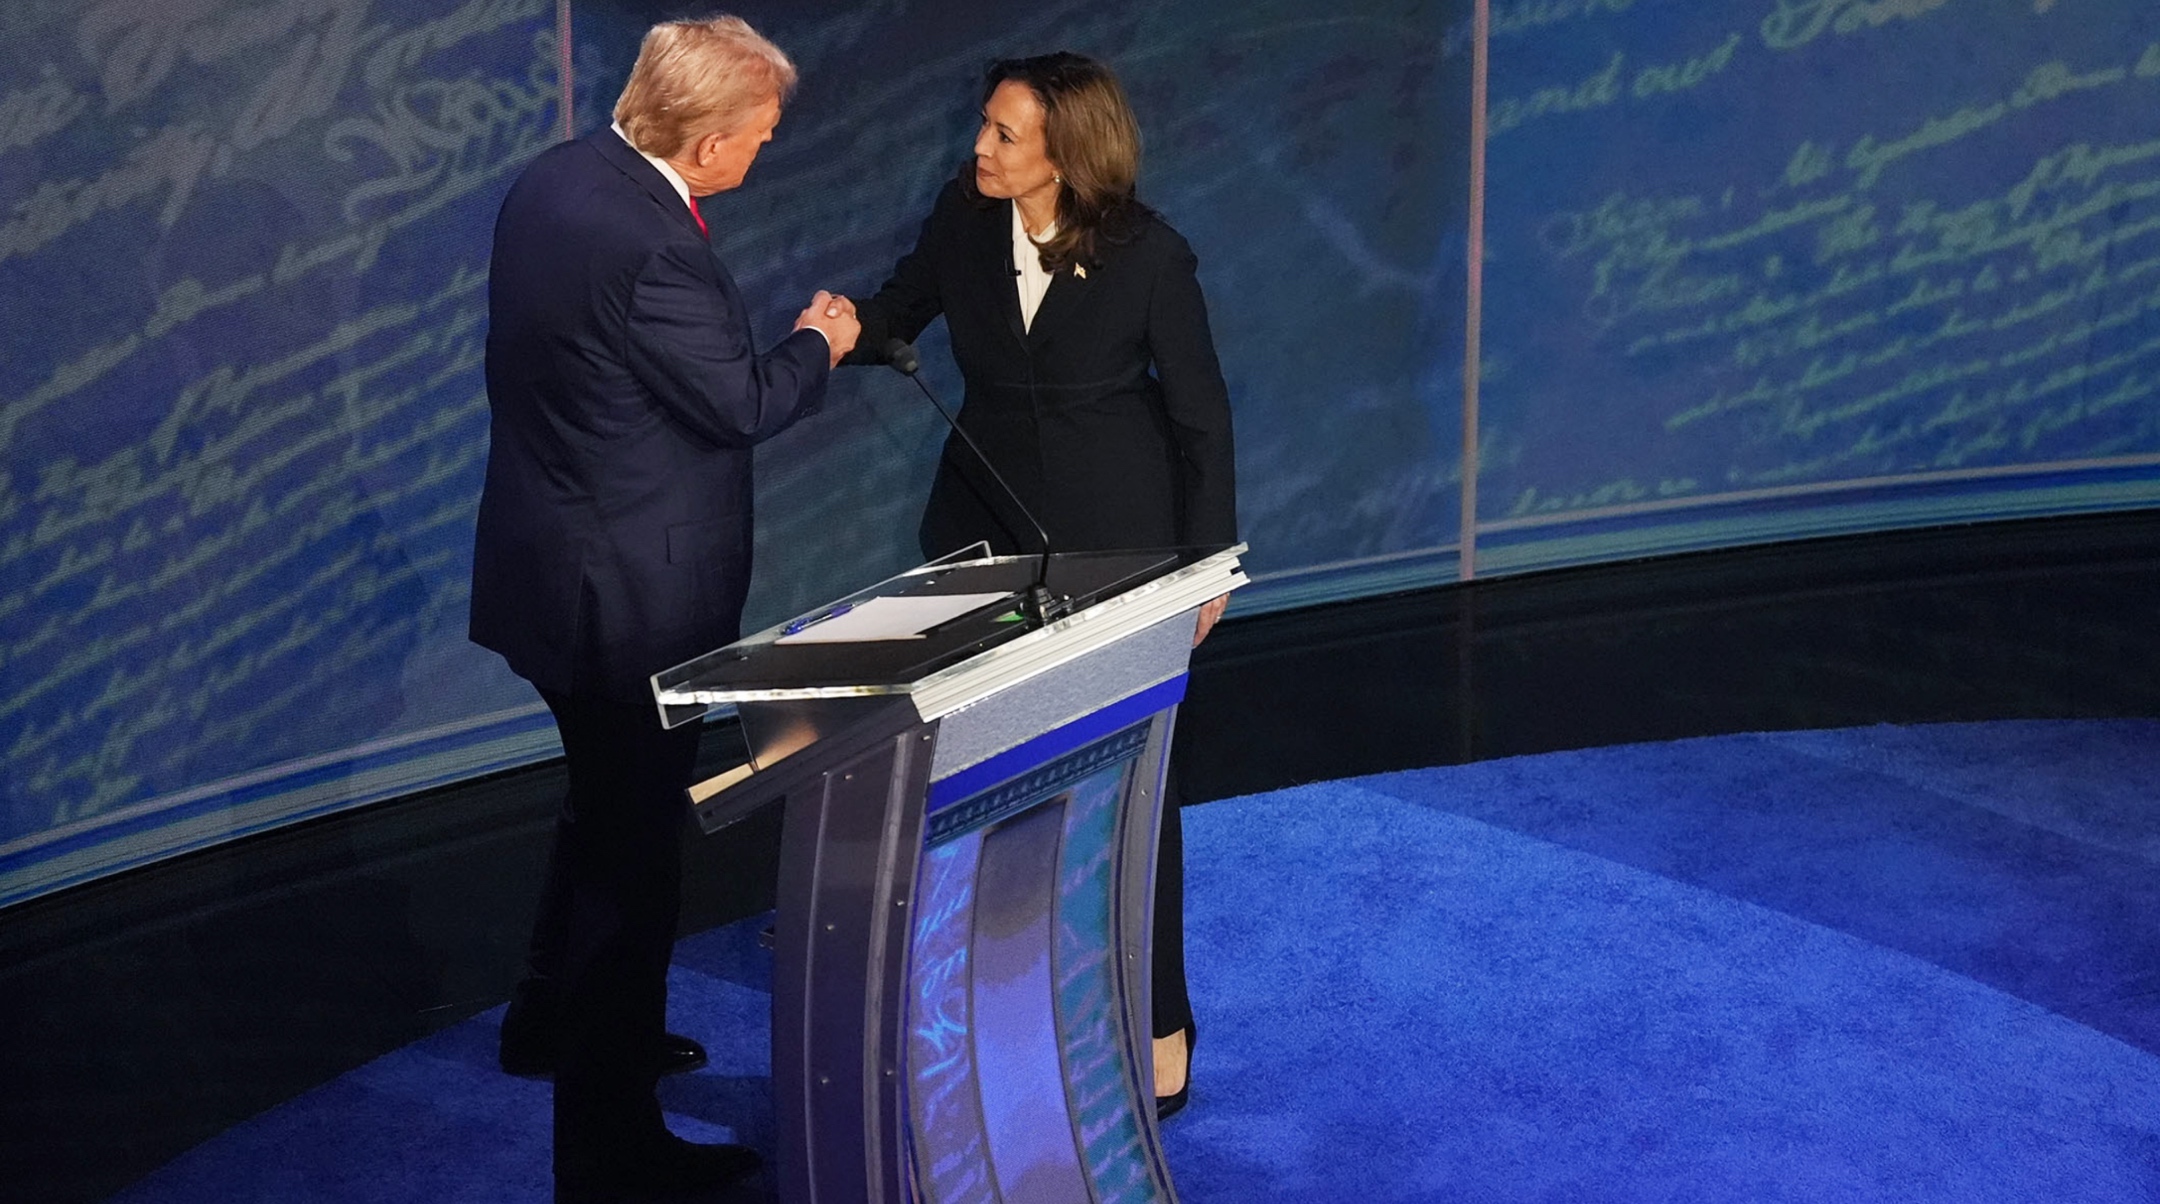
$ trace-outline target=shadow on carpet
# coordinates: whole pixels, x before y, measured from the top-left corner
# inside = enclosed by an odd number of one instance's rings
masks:
[[[1164,1131],[1182,1199],[1200,1203],[1437,1201],[1895,1201],[1901,1204],[2160,1200],[2160,721],[1998,723],[1740,736],[1582,751],[1332,782],[1188,810],[1188,958],[1202,1027],[1192,1108]],[[546,1201],[548,1088],[494,1071],[492,1012],[385,1058],[219,1136],[118,1197],[136,1204],[207,1201]],[[708,1042],[712,1065],[662,1084],[671,1125],[691,1138],[772,1145],[767,1053],[769,965],[751,921],[682,941],[671,981],[672,1025]]]

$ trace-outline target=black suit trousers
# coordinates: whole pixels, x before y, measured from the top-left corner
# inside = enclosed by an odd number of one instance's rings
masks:
[[[654,1052],[665,1029],[666,977],[680,911],[682,841],[701,724],[663,730],[653,706],[543,692],[564,744],[569,784],[557,827],[532,945],[531,978],[548,985],[560,1038],[554,1097],[555,1167],[575,1172],[656,1143],[665,1133],[654,1091]]]

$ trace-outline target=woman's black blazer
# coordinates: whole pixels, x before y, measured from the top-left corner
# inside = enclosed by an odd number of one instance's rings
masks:
[[[1011,201],[971,202],[954,182],[942,192],[917,241],[876,295],[859,306],[863,329],[854,363],[880,362],[887,339],[913,340],[942,313],[966,388],[958,419],[1047,529],[1055,550],[1071,551],[1227,544],[1237,539],[1231,416],[1190,246],[1175,230],[1151,215],[1126,242],[1098,238],[1099,263],[1056,273],[1029,329],[1022,326],[1012,259]],[[1006,553],[1035,550],[1039,541],[955,437],[948,437],[919,533],[925,555],[937,556],[982,539]]]

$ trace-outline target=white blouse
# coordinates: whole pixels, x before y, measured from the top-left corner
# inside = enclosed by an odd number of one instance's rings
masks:
[[[1038,240],[1031,240],[1024,226],[1018,205],[1014,202],[1012,209],[1013,264],[1016,269],[1016,282],[1024,329],[1031,329],[1032,320],[1053,278],[1042,267]],[[1053,221],[1043,232],[1040,241],[1044,243],[1056,235],[1057,227]]]

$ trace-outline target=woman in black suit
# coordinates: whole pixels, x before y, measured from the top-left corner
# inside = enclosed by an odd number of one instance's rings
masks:
[[[1107,66],[1063,52],[995,63],[988,69],[975,155],[938,199],[914,247],[875,296],[859,305],[861,362],[874,362],[891,338],[910,342],[942,313],[966,388],[958,419],[1043,525],[1057,551],[1139,549],[1231,544],[1236,538],[1231,416],[1190,248],[1179,234],[1136,199],[1139,130],[1121,88]],[[1183,965],[1181,828],[1174,785],[1165,798],[1157,882],[1152,999],[1158,1112],[1165,1117],[1184,1105],[1194,1026]],[[1005,554],[1035,550],[1035,536],[956,439],[948,439],[921,522],[923,553],[934,557],[984,539]],[[1225,606],[1220,598],[1202,608],[1193,642],[1204,639]]]

